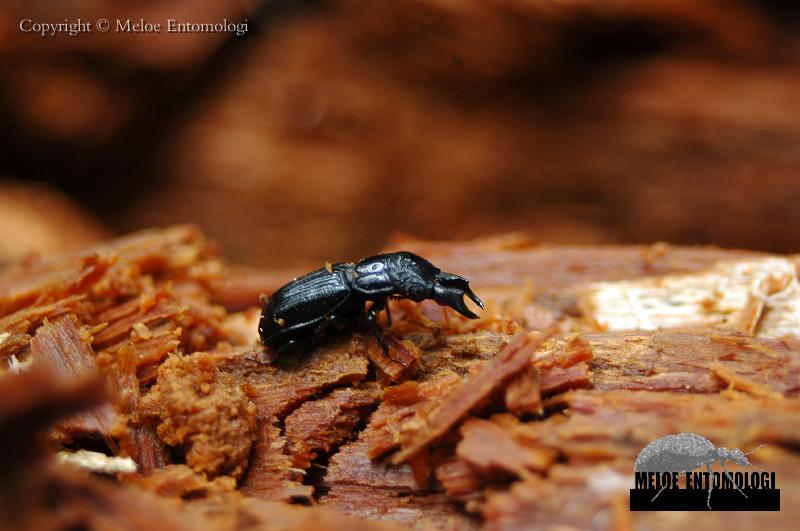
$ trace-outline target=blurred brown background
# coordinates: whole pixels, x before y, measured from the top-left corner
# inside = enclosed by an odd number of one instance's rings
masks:
[[[32,250],[47,252],[140,227],[187,221],[198,222],[235,260],[253,265],[282,266],[321,260],[351,259],[380,249],[396,231],[436,239],[465,238],[503,231],[524,231],[537,241],[591,243],[665,240],[678,243],[706,243],[785,252],[800,251],[800,21],[796,2],[728,0],[582,1],[507,0],[489,1],[408,0],[403,2],[325,1],[45,1],[3,3],[0,10],[0,257],[6,261]],[[248,34],[136,35],[116,33],[46,37],[19,32],[21,18],[54,22],[80,17],[85,20],[128,18],[163,22],[167,18],[198,22],[248,19]]]

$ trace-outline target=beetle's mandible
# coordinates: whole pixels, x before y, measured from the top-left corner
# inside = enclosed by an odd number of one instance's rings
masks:
[[[413,253],[402,251],[373,256],[355,263],[337,263],[307,274],[283,286],[271,296],[262,311],[259,326],[259,334],[263,343],[279,353],[305,349],[311,346],[321,335],[350,328],[365,319],[381,346],[386,349],[377,320],[378,313],[386,309],[390,298],[404,298],[419,302],[429,298],[441,305],[450,307],[468,318],[479,317],[466,306],[463,297],[467,297],[483,309],[483,302],[470,288],[467,278],[442,271],[425,259]],[[365,305],[372,302],[368,310]]]

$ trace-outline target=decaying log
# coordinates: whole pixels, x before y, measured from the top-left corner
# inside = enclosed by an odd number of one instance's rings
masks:
[[[1,509],[14,522],[98,526],[109,523],[239,529],[240,523],[374,527],[380,519],[409,527],[505,529],[565,525],[581,528],[639,525],[666,530],[662,520],[626,510],[633,461],[642,447],[664,434],[697,431],[718,446],[754,450],[752,462],[779,474],[785,509],[775,517],[783,523],[797,518],[793,492],[800,492],[800,405],[800,338],[795,328],[797,284],[793,258],[716,250],[663,247],[534,247],[493,240],[463,244],[410,242],[410,246],[447,268],[467,275],[488,306],[481,318],[472,322],[431,302],[393,301],[391,327],[386,323],[387,352],[360,330],[341,334],[295,356],[279,356],[257,342],[258,307],[238,312],[243,291],[223,282],[225,265],[195,227],[177,227],[140,233],[0,273],[0,431],[6,452],[0,462],[3,485],[14,485],[12,478],[31,478],[18,489],[3,487],[5,500],[29,499],[24,516],[6,503]],[[120,484],[100,494],[98,481],[48,459],[54,453],[99,473],[117,473]],[[38,493],[47,487],[65,509],[55,514]],[[728,515],[710,515],[699,527],[730,522]],[[755,513],[742,513],[736,521],[757,524]],[[525,270],[539,277],[534,284],[520,277]],[[337,512],[369,520],[338,520]],[[47,445],[32,444],[40,430]],[[290,507],[295,503],[325,507]]]

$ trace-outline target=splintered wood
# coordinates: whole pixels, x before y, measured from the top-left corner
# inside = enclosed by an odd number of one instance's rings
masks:
[[[630,281],[592,283],[585,298],[590,317],[603,329],[609,331],[638,330],[654,330],[673,327],[716,327],[763,337],[777,337],[800,334],[800,285],[798,281],[796,260],[773,257],[754,261],[724,262],[704,272],[691,274],[674,275]]]
[[[393,459],[394,464],[399,464],[413,456],[425,447],[444,435],[469,413],[490,396],[490,394],[532,363],[533,355],[548,337],[533,339],[526,334],[520,334],[484,368],[475,374],[470,376],[452,393],[434,407],[433,411],[421,413],[421,425],[418,430],[418,434],[402,448]]]
[[[347,441],[361,420],[362,414],[378,401],[380,393],[378,386],[373,384],[357,388],[336,389],[327,397],[306,402],[285,419],[285,432],[290,445],[289,452],[292,456],[293,466],[303,469],[308,469],[318,454],[329,452],[334,446]]]
[[[655,439],[671,433],[695,431],[719,446],[757,451],[749,456],[758,467],[776,471],[782,491],[782,512],[771,515],[770,528],[788,528],[800,518],[800,295],[795,258],[716,249],[663,246],[539,247],[501,237],[466,243],[404,241],[404,247],[466,277],[488,305],[482,318],[472,322],[431,302],[392,302],[392,326],[384,332],[385,351],[372,336],[355,331],[332,339],[299,356],[279,357],[257,343],[258,296],[280,287],[280,273],[228,268],[196,227],[182,226],[133,234],[80,251],[9,266],[0,272],[0,428],[5,451],[0,456],[0,486],[1,521],[19,523],[14,527],[58,526],[70,515],[69,525],[226,529],[268,527],[464,529],[576,528],[585,529],[671,529],[680,523],[626,510],[636,453]],[[691,524],[700,529],[766,526],[757,513],[713,513]],[[119,472],[117,486],[46,458],[57,450],[62,462],[104,473]],[[45,433],[46,447],[34,443],[37,429]],[[51,511],[55,499],[63,511]]]
[[[31,341],[30,354],[35,364],[47,367],[52,371],[62,375],[66,378],[78,378],[93,374],[97,369],[94,359],[94,353],[87,339],[83,337],[73,316],[65,316],[41,326]],[[60,422],[59,429],[70,432],[86,434],[103,434],[108,432],[115,421],[115,413],[112,407],[107,404]]]

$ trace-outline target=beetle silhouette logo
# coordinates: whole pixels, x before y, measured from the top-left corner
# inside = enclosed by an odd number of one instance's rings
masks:
[[[696,433],[678,433],[660,438],[645,446],[639,453],[634,465],[637,488],[632,490],[631,507],[640,510],[653,505],[666,488],[677,489],[682,497],[695,497],[706,489],[705,506],[712,510],[711,497],[716,484],[725,491],[727,507],[731,504],[732,489],[737,490],[743,500],[747,499],[748,503],[733,502],[744,510],[779,510],[779,490],[775,488],[775,472],[768,473],[752,464],[747,457],[763,445],[747,453],[737,448],[716,447],[711,441]],[[728,469],[728,463],[744,466],[750,466],[761,472],[749,474],[736,472],[735,476]],[[686,475],[686,489],[679,489],[678,483],[680,475]],[[711,466],[719,462],[723,474],[713,472]],[[680,510],[670,504],[662,503],[663,510]],[[705,467],[707,474],[691,472],[700,467]],[[755,495],[759,500],[750,500],[751,495]],[[645,493],[650,501],[642,500]],[[707,487],[698,486],[707,482]],[[768,505],[762,502],[768,498]],[[768,506],[772,508],[761,509]]]

